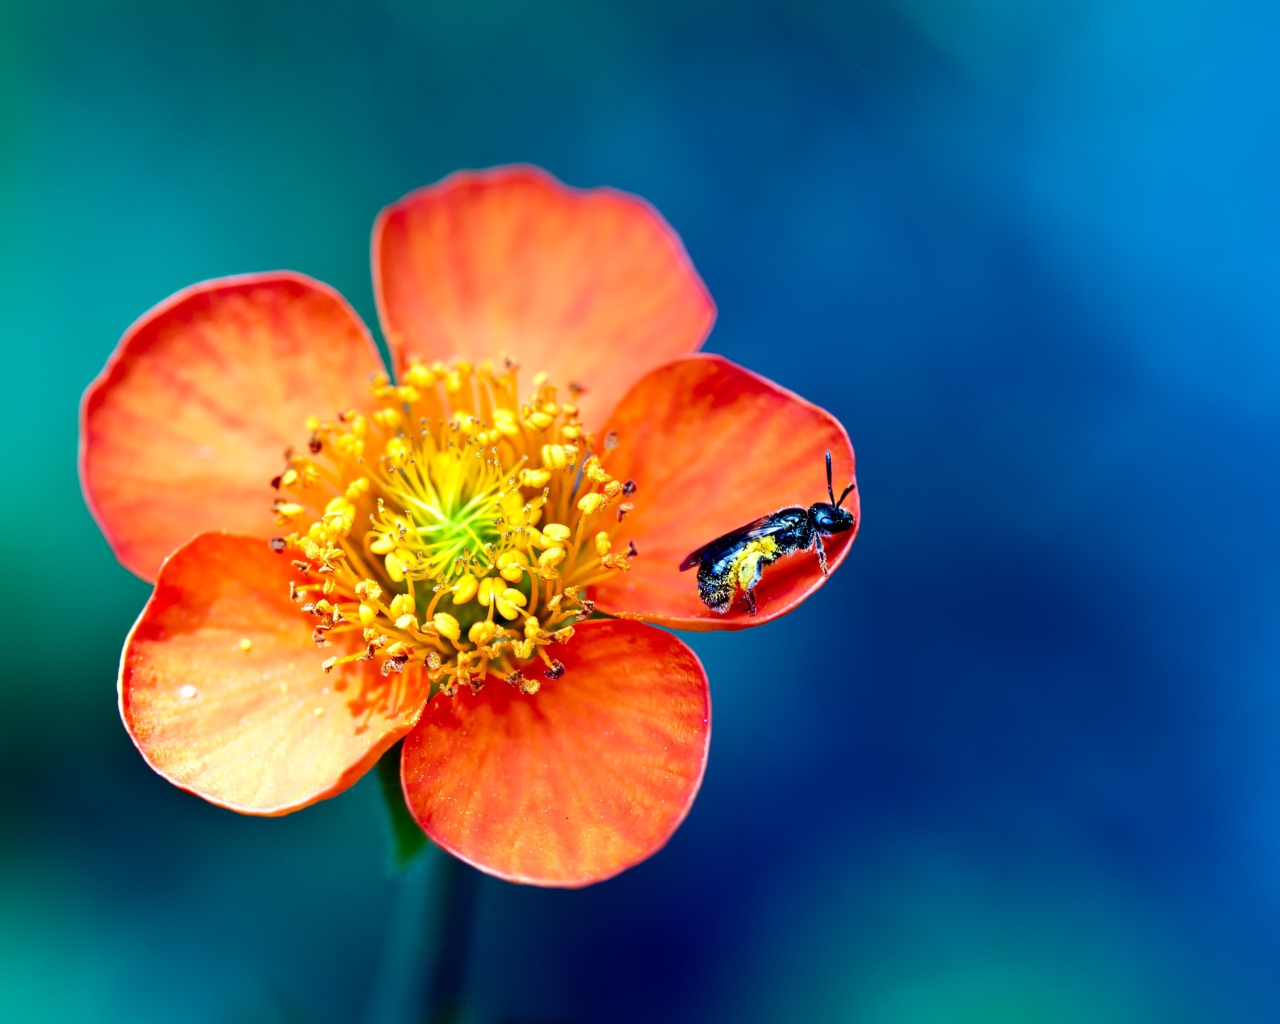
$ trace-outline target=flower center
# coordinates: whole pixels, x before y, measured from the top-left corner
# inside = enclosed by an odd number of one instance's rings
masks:
[[[608,528],[630,511],[634,486],[605,474],[572,402],[560,402],[544,374],[535,375],[528,399],[519,401],[516,364],[506,359],[499,367],[489,362],[411,363],[399,387],[381,376],[372,383],[377,412],[343,411],[334,422],[307,421],[311,434],[307,452],[286,452],[288,467],[271,483],[285,495],[274,503],[278,522],[295,526],[295,532],[271,540],[275,551],[289,551],[304,582],[291,585],[291,595],[319,620],[312,637],[320,647],[330,646],[337,635],[359,633],[359,651],[323,661],[326,672],[347,661],[379,661],[386,676],[419,662],[436,689],[451,696],[463,683],[477,689],[491,673],[533,694],[541,683],[526,673],[536,659],[548,680],[560,677],[565,669],[546,649],[573,637],[573,624],[593,614],[588,588],[627,566],[634,552],[614,553]]]

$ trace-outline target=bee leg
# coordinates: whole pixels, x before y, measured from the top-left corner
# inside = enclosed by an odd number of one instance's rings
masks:
[[[748,613],[750,615],[755,615],[757,612],[757,606],[756,597],[753,591],[749,591],[744,595],[746,601]]]
[[[814,544],[818,557],[822,573],[824,577],[830,576],[824,547],[822,541],[822,535],[815,531]]]

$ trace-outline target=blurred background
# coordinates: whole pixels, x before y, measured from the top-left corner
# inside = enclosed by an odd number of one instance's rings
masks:
[[[381,206],[456,169],[528,160],[579,186],[612,184],[649,198],[680,232],[721,309],[708,346],[833,410],[858,451],[865,524],[848,562],[826,588],[787,619],[747,633],[691,637],[712,676],[716,726],[706,786],[667,850],[616,880],[579,892],[540,891],[483,879],[465,983],[467,1021],[542,1023],[828,1021],[873,1024],[1102,1024],[1280,1021],[1280,301],[1280,14],[1261,0],[716,0],[431,2],[0,0],[0,377],[7,420],[0,525],[4,645],[0,713],[0,1017],[6,1021],[404,1022],[421,1016],[435,861],[393,877],[376,780],[284,820],[243,819],[178,792],[147,770],[118,722],[114,688],[118,650],[149,589],[116,565],[83,505],[75,473],[76,402],[131,320],[179,287],[216,275],[291,267],[336,285],[374,325],[368,234]]]

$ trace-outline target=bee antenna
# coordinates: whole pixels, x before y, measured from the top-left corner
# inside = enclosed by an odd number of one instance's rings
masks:
[[[843,491],[838,501],[835,502],[836,507],[840,507],[851,491],[855,489],[856,485],[855,483],[850,483]]]
[[[836,504],[832,484],[832,459],[830,449],[825,452],[826,473],[828,485],[828,491],[832,504]]]

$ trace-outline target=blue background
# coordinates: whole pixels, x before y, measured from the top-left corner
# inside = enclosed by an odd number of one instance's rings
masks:
[[[857,447],[865,524],[848,562],[826,588],[787,619],[747,633],[691,637],[712,676],[716,726],[706,783],[690,817],[665,851],[617,880],[580,892],[535,891],[484,879],[467,986],[470,1021],[1046,1024],[1280,1020],[1280,473],[1280,61],[1280,15],[1262,0],[863,0],[429,3],[0,1],[0,296],[3,411],[0,763],[0,1018],[16,1020],[407,1022],[422,999],[432,863],[391,879],[376,781],[285,820],[242,819],[176,791],[146,769],[118,722],[113,684],[119,646],[148,589],[117,566],[81,503],[74,465],[77,399],[134,317],[182,285],[227,273],[292,267],[336,285],[373,324],[367,236],[379,207],[455,169],[530,160],[575,185],[613,184],[648,197],[679,230],[721,309],[709,347],[804,394],[839,415]]]

